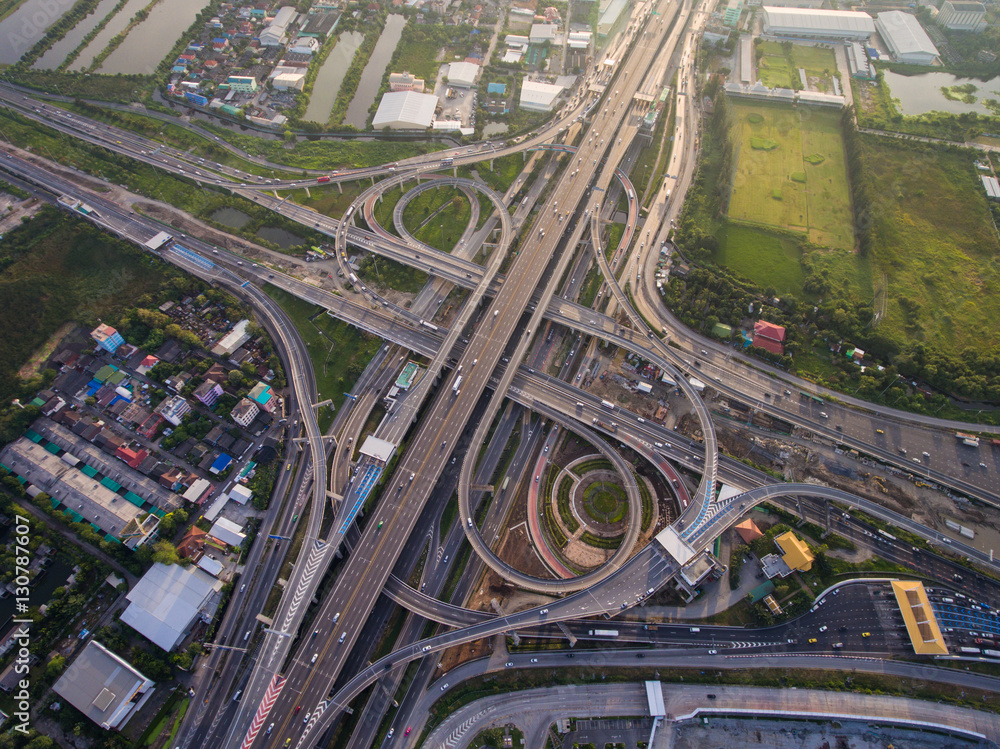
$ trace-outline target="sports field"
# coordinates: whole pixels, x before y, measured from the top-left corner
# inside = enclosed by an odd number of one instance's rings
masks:
[[[850,251],[854,249],[853,221],[841,129],[839,111],[815,107],[793,107],[789,105],[732,101],[731,105],[735,164],[728,216],[732,220],[801,233],[813,245]]]

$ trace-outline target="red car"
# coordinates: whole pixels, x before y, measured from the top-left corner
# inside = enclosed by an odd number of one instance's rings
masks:
[[[407,728],[404,733],[404,737],[409,736],[410,733],[412,729],[410,728],[412,727],[407,727]]]
[[[297,705],[294,711],[294,714],[296,714],[300,711],[302,706],[301,705]]]

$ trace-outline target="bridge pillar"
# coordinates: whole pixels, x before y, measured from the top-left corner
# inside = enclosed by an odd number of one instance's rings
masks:
[[[490,170],[493,171],[494,169],[494,159],[491,158],[490,161]]]
[[[338,181],[336,184],[339,192],[341,194],[343,194],[343,190],[342,183]]]
[[[796,495],[796,503],[799,516],[801,521],[805,520],[804,512],[802,506],[801,496]]]

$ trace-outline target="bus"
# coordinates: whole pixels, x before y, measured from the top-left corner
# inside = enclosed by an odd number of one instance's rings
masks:
[[[501,487],[501,492],[502,492],[506,491],[509,484],[510,478],[508,475],[507,477],[505,477],[504,481]]]
[[[613,411],[615,407],[614,404],[606,400],[602,400],[601,403],[602,407],[603,407],[609,410]]]
[[[804,391],[800,391],[800,396],[807,399],[811,400],[821,405],[824,404],[824,400],[818,396],[812,395]]]
[[[329,176],[321,176],[317,178],[317,182],[320,183],[325,183],[330,182],[331,177]]]
[[[881,536],[891,541],[895,541],[897,540],[895,536],[879,528],[878,532]]]
[[[962,441],[966,445],[972,447],[979,447],[979,436],[962,432],[956,432],[956,438]]]

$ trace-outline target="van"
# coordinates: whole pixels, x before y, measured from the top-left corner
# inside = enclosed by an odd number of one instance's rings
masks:
[[[696,627],[692,627],[689,631],[692,633],[698,633],[700,632],[700,628]]]
[[[842,642],[840,643],[835,643],[831,646],[835,649],[841,649],[843,648],[843,644]]]
[[[234,694],[233,701],[237,703],[240,699],[243,690],[239,690]]]
[[[829,418],[828,414],[824,412],[820,412],[821,419],[822,418],[827,419]]]
[[[336,612],[332,620],[334,625],[338,622],[340,616],[340,612]]]
[[[318,657],[318,653],[314,653],[314,654],[311,659],[310,663],[314,665]]]
[[[248,640],[251,633],[252,632],[248,630],[245,634],[244,638],[244,642],[246,642]]]
[[[467,524],[469,528],[473,527],[473,523],[472,518],[467,518]]]
[[[341,644],[345,641],[346,637],[346,630],[344,633],[343,631],[338,641],[338,644]]]

